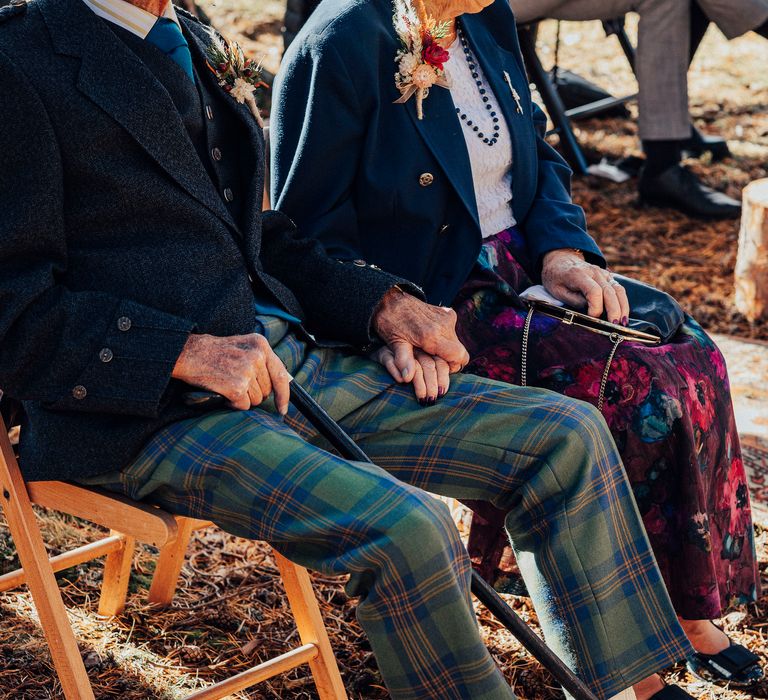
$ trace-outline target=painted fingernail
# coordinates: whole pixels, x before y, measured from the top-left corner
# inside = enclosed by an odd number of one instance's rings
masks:
[[[615,325],[619,325],[619,319],[616,319],[611,322]]]
[[[623,326],[628,326],[628,320],[629,320],[627,316],[623,316],[621,322]]]
[[[425,398],[420,398],[419,397],[418,402],[422,407],[426,407],[428,405],[427,403],[427,399]]]
[[[446,392],[445,388],[441,387],[439,388],[438,389],[438,398],[440,398],[444,396]]]
[[[431,397],[428,401],[428,405],[430,406],[434,406],[436,404],[437,398],[435,397]]]
[[[403,368],[400,373],[402,378],[405,379],[407,379],[409,372],[409,368]]]

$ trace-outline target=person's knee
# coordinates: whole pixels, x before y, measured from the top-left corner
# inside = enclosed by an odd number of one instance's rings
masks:
[[[567,415],[561,424],[562,438],[557,462],[563,465],[566,472],[572,471],[577,463],[587,469],[599,462],[620,462],[615,443],[603,416],[599,410],[590,403],[575,400],[567,406]]]
[[[465,553],[457,528],[445,503],[425,492],[414,489],[403,504],[402,515],[392,522],[384,534],[388,542],[387,547],[391,555],[412,568],[430,562],[432,566],[451,565],[461,558]]]
[[[419,491],[410,495],[410,502],[412,506],[405,517],[400,520],[392,529],[390,534],[398,540],[415,538],[425,546],[437,550],[454,549],[457,543],[461,545],[458,531],[451,517],[450,510],[445,502],[423,491]]]
[[[391,504],[389,515],[384,520],[378,519],[361,535],[362,569],[354,572],[347,586],[347,593],[351,596],[363,595],[376,579],[383,585],[393,585],[397,581],[409,580],[409,586],[415,586],[427,579],[436,581],[444,577],[453,578],[460,572],[469,570],[469,559],[446,504],[423,491],[404,485],[402,492],[395,497],[396,504]]]

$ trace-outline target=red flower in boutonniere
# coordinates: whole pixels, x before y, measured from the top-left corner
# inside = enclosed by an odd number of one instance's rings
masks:
[[[435,85],[448,88],[449,84],[444,71],[444,63],[449,59],[449,54],[437,44],[437,40],[445,38],[449,31],[449,22],[436,23],[434,19],[427,16],[422,2],[415,0],[419,5],[418,13],[409,0],[394,0],[394,10],[393,23],[401,46],[394,57],[398,68],[395,77],[395,84],[401,95],[395,104],[403,104],[415,95],[418,120],[423,118],[422,102],[428,96],[429,88]]]
[[[430,43],[426,44],[423,49],[422,54],[424,61],[435,68],[440,71],[444,71],[444,63],[448,61],[450,57],[449,52],[443,48],[433,40],[430,40]]]

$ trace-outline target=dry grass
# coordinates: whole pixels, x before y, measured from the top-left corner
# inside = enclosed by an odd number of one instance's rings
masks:
[[[276,568],[267,545],[229,536],[215,529],[196,532],[172,608],[162,609],[145,604],[157,553],[152,547],[140,547],[135,558],[126,613],[118,618],[104,619],[96,614],[102,567],[99,563],[82,565],[58,575],[59,585],[76,631],[97,698],[177,700],[192,691],[288,649],[297,640]],[[62,698],[28,592],[22,589],[0,596],[0,698],[10,700],[38,700]],[[387,698],[369,644],[355,620],[355,602],[344,595],[341,580],[313,575],[322,611],[350,698]],[[482,607],[478,607],[483,637],[502,670],[522,700],[546,700],[563,697],[553,681]],[[768,658],[768,597],[730,616],[724,621],[731,636]],[[43,530],[52,554],[83,543],[100,534],[97,528],[60,514],[40,511]],[[317,697],[307,670],[299,669],[241,694],[237,698],[306,700]],[[702,686],[677,668],[667,676],[687,687],[696,697],[735,700],[768,696],[768,685],[750,695]],[[17,566],[13,548],[4,524],[0,520],[0,574]],[[507,597],[516,610],[537,629],[537,618],[527,599]],[[768,567],[768,530],[757,529],[763,575]]]
[[[100,564],[83,565],[58,575],[60,589],[71,615],[98,699],[118,697],[128,700],[147,698],[176,699],[205,684],[232,674],[296,645],[296,636],[277,571],[267,545],[225,535],[214,528],[195,535],[172,608],[162,610],[144,603],[157,553],[152,547],[141,547],[135,558],[127,611],[117,619],[100,619],[96,612],[102,569]],[[0,698],[33,700],[61,697],[28,592],[21,590],[0,596]],[[387,698],[369,645],[355,619],[355,604],[342,592],[342,580],[313,575],[323,614],[351,698]],[[546,685],[552,685],[497,623],[488,619],[484,632],[491,649],[512,682],[525,689],[522,698],[549,697]],[[98,536],[97,528],[56,513],[40,511],[45,540],[52,544],[51,555]],[[297,670],[237,697],[306,699],[316,697],[307,671]],[[6,528],[0,528],[0,574],[18,565]],[[535,624],[536,618],[525,599],[515,600],[517,611]]]
[[[173,607],[167,610],[155,610],[144,603],[157,552],[146,546],[137,552],[126,613],[117,619],[101,620],[96,613],[101,565],[84,565],[58,575],[59,583],[81,643],[98,698],[119,698],[123,700],[172,699],[286,649],[296,639],[269,547],[209,530],[196,534]],[[732,308],[732,274],[738,225],[734,221],[703,225],[668,211],[637,209],[633,184],[618,185],[590,178],[575,183],[575,196],[588,212],[592,230],[618,269],[652,281],[678,295],[710,329],[768,339],[767,327],[750,327]],[[768,74],[763,70],[767,44],[750,36],[729,44],[712,33],[692,72],[692,109],[699,127],[728,136],[736,156],[725,164],[695,166],[709,181],[735,194],[750,180],[765,176],[768,159]],[[0,699],[31,700],[61,697],[29,596],[24,590],[0,596]],[[355,620],[355,603],[345,598],[339,581],[314,576],[322,608],[351,698],[386,698],[371,650]],[[273,72],[277,70],[282,41],[279,32],[283,4],[275,0],[220,0],[202,3],[218,26],[236,37]],[[632,85],[631,76],[613,41],[603,40],[598,23],[564,24],[563,64],[620,93]],[[521,699],[540,700],[561,697],[550,677],[524,654],[517,643],[483,611],[479,610],[485,640]],[[616,121],[581,124],[578,135],[591,150],[618,156],[638,151],[634,121]],[[726,618],[727,631],[768,659],[768,597]],[[54,552],[80,544],[97,533],[91,526],[54,514],[43,514],[44,533]],[[307,673],[298,670],[237,697],[303,700],[315,697]],[[667,678],[679,681],[696,697],[745,700],[751,695],[703,686],[676,669]],[[0,526],[0,573],[15,567],[15,554],[6,529]],[[768,531],[757,529],[762,573],[768,566]],[[526,599],[510,599],[517,610],[535,625],[537,620]],[[542,47],[551,46],[555,26],[551,22],[542,32]],[[768,697],[768,685],[754,691],[752,697]],[[580,44],[591,47],[587,58],[580,52]]]

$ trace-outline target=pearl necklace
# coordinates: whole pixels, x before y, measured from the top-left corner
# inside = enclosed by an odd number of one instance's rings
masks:
[[[493,135],[489,137],[481,131],[479,126],[469,119],[466,113],[462,112],[460,108],[456,106],[456,112],[462,122],[475,133],[478,138],[489,147],[493,147],[497,143],[500,133],[499,118],[490,103],[487,91],[479,77],[477,70],[477,66],[471,52],[468,41],[458,21],[456,22],[456,31],[464,53],[466,61],[477,87],[482,100],[492,120],[493,126]]]

